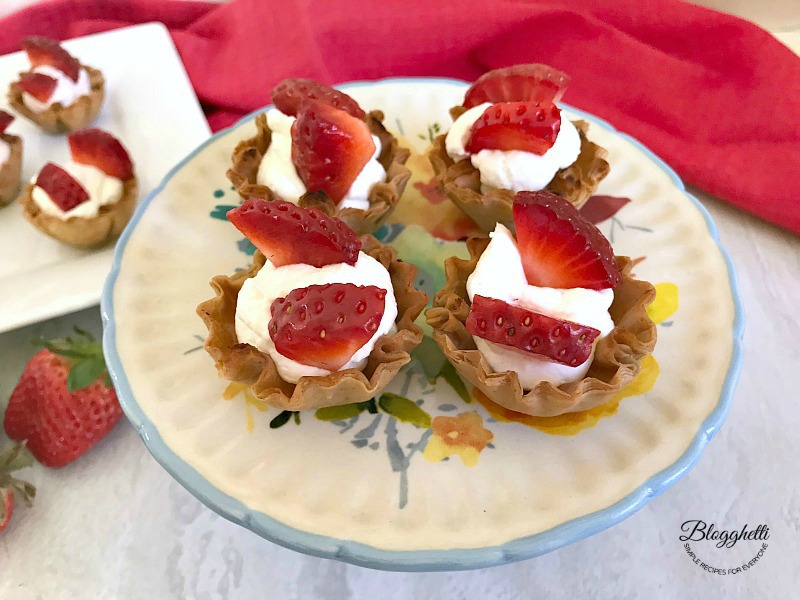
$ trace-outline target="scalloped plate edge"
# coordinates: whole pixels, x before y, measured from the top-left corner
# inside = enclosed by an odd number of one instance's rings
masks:
[[[438,571],[475,569],[501,565],[542,555],[600,532],[622,521],[671,486],[696,464],[706,446],[723,424],[727,416],[742,366],[743,356],[744,313],[736,274],[731,258],[720,242],[717,228],[706,208],[689,192],[673,169],[639,141],[615,128],[609,122],[563,103],[565,108],[630,142],[663,170],[703,216],[710,235],[717,246],[726,264],[734,310],[732,357],[717,405],[704,421],[686,451],[670,466],[649,478],[635,490],[609,507],[569,521],[545,531],[491,547],[467,549],[398,551],[384,550],[360,543],[306,532],[286,525],[261,512],[250,509],[240,501],[219,490],[167,446],[135,400],[117,351],[114,305],[114,290],[126,246],[139,221],[153,199],[159,195],[171,178],[202,150],[220,137],[239,127],[269,107],[253,111],[231,126],[214,134],[168,172],[162,181],[140,204],[116,245],[112,268],[105,282],[101,300],[104,355],[123,410],[153,456],[173,477],[200,501],[219,515],[242,526],[279,545],[308,555],[339,560],[368,568],[396,571]],[[358,81],[336,86],[342,89],[383,84],[402,83],[467,86],[467,82],[446,78],[388,78],[374,81]]]

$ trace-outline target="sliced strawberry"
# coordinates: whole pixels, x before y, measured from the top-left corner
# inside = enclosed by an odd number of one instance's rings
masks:
[[[527,280],[530,285],[563,289],[572,288],[604,289],[615,287],[622,279],[610,243],[595,226],[585,219],[574,206],[564,199],[545,191],[530,192],[524,191],[516,195],[513,206],[513,211],[517,241]]]
[[[322,190],[336,203],[342,200],[361,171],[374,154],[376,147],[367,124],[344,111],[315,100],[306,100],[301,104],[296,121],[292,124],[292,159],[298,174],[309,192]]]
[[[362,245],[356,234],[341,220],[328,216],[314,208],[302,208],[282,200],[267,201],[255,198],[246,200],[243,204],[227,213],[227,218],[276,266],[291,264],[307,264],[318,267],[330,264],[343,263],[355,265]]]
[[[0,110],[0,135],[4,134],[7,128],[14,120],[14,116],[5,111]]]
[[[2,506],[0,506],[0,531],[3,531],[8,525],[13,515],[15,502],[14,495],[14,491],[10,488],[7,488],[0,490],[0,499],[2,499]]]
[[[35,487],[28,483],[18,479],[13,475],[14,471],[31,466],[34,462],[31,456],[25,449],[24,444],[16,444],[12,447],[0,453],[0,533],[7,527],[12,517],[15,506],[15,495],[30,507],[35,495]]]
[[[41,36],[33,36],[26,39],[23,43],[23,48],[27,54],[32,67],[46,65],[57,69],[62,72],[75,82],[78,80],[80,65],[79,61],[73,57],[54,40]]]
[[[106,131],[94,128],[90,128],[69,133],[68,141],[73,162],[94,166],[110,176],[123,180],[127,180],[133,177],[133,165],[127,151],[118,139]]]
[[[346,94],[311,79],[296,78],[294,79],[285,79],[272,90],[271,97],[276,108],[286,115],[296,116],[303,100],[317,100],[329,106],[343,110],[355,118],[363,119],[365,113],[354,99]]]
[[[600,333],[597,329],[572,322],[551,317],[519,307],[513,306],[501,300],[475,295],[471,307],[466,323],[466,328],[469,333],[495,343],[516,348],[539,356],[547,360],[573,367],[583,364],[590,356],[593,343]]]
[[[314,285],[294,290],[284,298],[275,299],[271,307],[271,318],[268,328],[270,336],[280,354],[303,364],[333,371],[338,370],[350,360],[356,351],[369,341],[378,329],[384,312],[386,291],[376,286],[359,286],[352,284],[335,283],[323,285]]]
[[[44,190],[56,205],[65,212],[83,203],[89,199],[89,195],[79,182],[74,179],[67,171],[52,163],[46,163],[37,176],[36,185]]]
[[[472,126],[470,136],[465,148],[468,153],[476,153],[483,149],[508,150],[520,150],[542,155],[553,146],[560,129],[561,122],[560,111],[554,104],[540,106],[532,102],[503,102],[488,107]]]
[[[40,463],[49,467],[61,467],[80,457],[101,440],[120,421],[122,410],[106,370],[101,343],[96,341],[89,333],[76,328],[77,336],[48,341],[36,340],[46,347],[34,355],[25,367],[19,381],[10,396],[4,417],[4,431],[9,438],[20,441],[27,440],[27,447]]]
[[[570,77],[564,73],[546,65],[538,64],[523,64],[494,70],[486,73],[476,80],[466,93],[463,106],[470,108],[486,103],[534,101],[544,105],[560,101],[570,81]]]
[[[57,84],[57,80],[44,74],[32,72],[22,73],[17,84],[20,89],[34,97],[40,102],[47,102],[53,94]]]

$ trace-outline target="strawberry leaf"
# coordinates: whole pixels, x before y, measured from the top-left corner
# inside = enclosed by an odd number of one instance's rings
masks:
[[[33,457],[26,448],[24,443],[17,443],[9,450],[0,453],[0,474],[4,473],[8,473],[31,466],[33,463]]]
[[[104,362],[100,359],[93,358],[91,359],[84,359],[76,362],[70,371],[67,381],[67,389],[71,392],[87,387],[97,380],[103,373],[106,369]]]
[[[34,345],[43,347],[52,352],[61,356],[65,356],[70,358],[81,359],[86,358],[85,353],[74,349],[63,347],[72,342],[69,339],[47,340],[40,338],[30,341]]]
[[[84,338],[89,342],[94,342],[96,341],[94,337],[91,333],[84,329],[83,329],[76,325],[77,326],[73,326],[74,331],[80,336]]]

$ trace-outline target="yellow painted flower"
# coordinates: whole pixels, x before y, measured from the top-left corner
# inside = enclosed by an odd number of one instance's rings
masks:
[[[660,367],[656,359],[651,355],[647,355],[642,359],[640,372],[628,385],[621,390],[608,402],[595,408],[580,412],[570,413],[552,417],[536,417],[513,411],[495,403],[477,389],[473,389],[473,395],[488,411],[495,419],[501,422],[516,422],[549,434],[565,436],[573,436],[596,425],[601,419],[609,417],[617,413],[621,402],[624,398],[643,394],[652,389],[660,373]]]
[[[243,394],[245,402],[246,418],[246,428],[249,434],[254,430],[255,421],[252,413],[251,408],[255,409],[259,412],[265,412],[268,408],[267,404],[255,396],[248,385],[237,382],[232,382],[224,390],[222,396],[224,400],[228,401],[232,400],[240,394]]]
[[[431,462],[438,462],[449,456],[458,455],[464,465],[471,467],[477,464],[480,452],[493,440],[493,433],[484,427],[482,417],[477,412],[467,412],[454,417],[437,416],[433,420],[431,426],[433,433],[429,440],[423,453],[424,457]]]
[[[655,284],[656,294],[656,298],[646,309],[648,315],[654,323],[659,324],[668,319],[672,314],[676,312],[679,306],[678,288],[674,283],[668,282]]]

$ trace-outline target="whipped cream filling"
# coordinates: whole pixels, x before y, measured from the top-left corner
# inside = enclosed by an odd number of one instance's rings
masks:
[[[354,266],[342,263],[316,267],[305,264],[295,264],[276,267],[268,260],[256,276],[245,281],[238,295],[235,319],[235,329],[239,343],[247,343],[268,354],[274,362],[281,378],[290,383],[296,383],[302,376],[324,376],[330,374],[329,370],[303,364],[284,356],[278,352],[268,332],[268,326],[271,319],[271,306],[275,299],[287,296],[294,289],[333,283],[349,283],[361,286],[373,285],[386,290],[384,314],[377,330],[367,343],[357,350],[341,370],[353,368],[362,370],[378,339],[384,335],[395,330],[395,321],[398,310],[389,273],[380,262],[361,251]]]
[[[473,166],[479,170],[482,189],[484,193],[492,189],[508,189],[515,193],[521,191],[537,191],[545,188],[559,170],[567,167],[574,163],[580,152],[580,136],[572,122],[562,116],[561,126],[553,146],[541,156],[527,151],[513,150],[509,151],[484,149],[475,154],[469,154],[464,148],[468,142],[473,124],[480,118],[491,103],[485,103],[465,111],[452,125],[445,139],[446,152],[456,162],[469,158]]]
[[[121,199],[123,191],[123,180],[108,175],[94,166],[70,162],[60,166],[71,175],[88,193],[89,199],[67,211],[63,211],[50,197],[45,190],[36,185],[36,176],[31,181],[34,185],[32,192],[32,199],[43,213],[64,220],[75,217],[90,218],[97,216],[102,206],[114,204]]]
[[[595,290],[582,288],[558,289],[533,286],[527,283],[520,254],[515,239],[509,230],[501,224],[497,224],[490,242],[467,281],[466,287],[470,301],[476,295],[494,298],[545,315],[593,327],[601,332],[594,344],[590,357],[581,365],[573,367],[550,361],[531,353],[473,336],[475,342],[482,356],[495,372],[513,371],[517,373],[522,387],[528,391],[544,380],[556,386],[582,379],[590,367],[597,343],[615,327],[608,310],[614,298],[613,289]]]
[[[90,94],[90,85],[88,72],[84,69],[80,68],[77,82],[72,81],[65,73],[48,65],[41,65],[32,69],[33,72],[41,73],[57,80],[56,87],[47,102],[42,102],[26,92],[22,94],[24,103],[34,112],[41,112],[58,102],[64,107],[73,104],[79,97]]]
[[[10,156],[10,145],[4,140],[0,138],[0,167],[2,167],[8,160]]]
[[[272,134],[270,145],[261,162],[257,175],[257,183],[268,187],[281,199],[297,204],[299,198],[308,191],[296,171],[291,155],[291,128],[296,118],[284,114],[277,109],[271,109],[267,114],[267,122]],[[354,208],[366,211],[369,207],[368,194],[374,184],[385,181],[387,172],[378,161],[382,148],[380,139],[373,135],[376,151],[352,184],[347,194],[338,204],[338,208]]]

